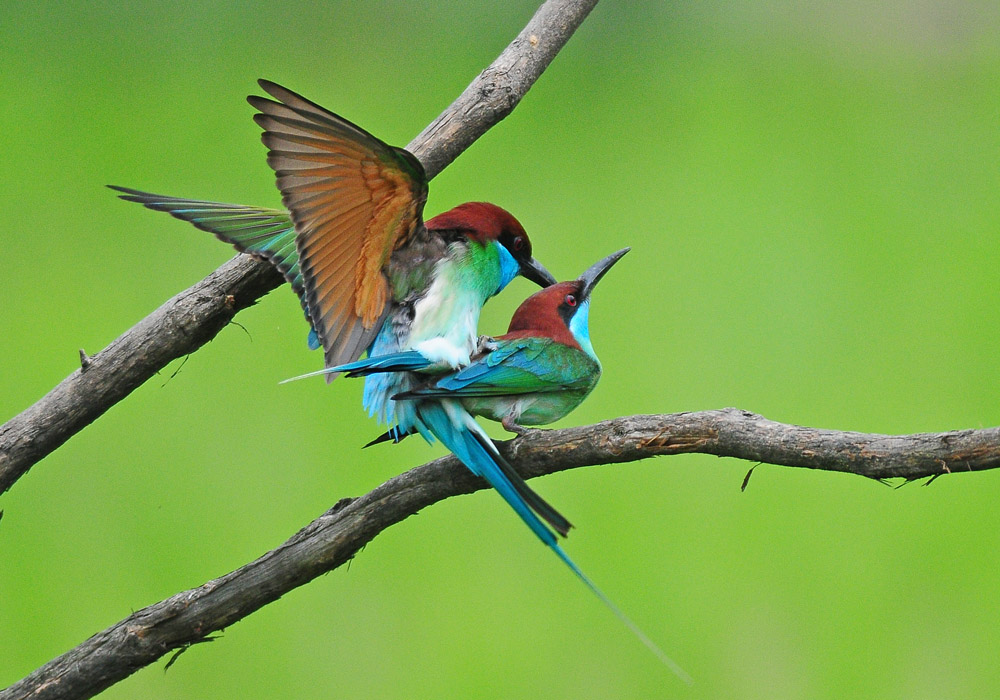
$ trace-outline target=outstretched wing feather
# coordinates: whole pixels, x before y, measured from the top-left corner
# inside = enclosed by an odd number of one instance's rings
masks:
[[[259,111],[254,120],[264,129],[262,140],[269,149],[268,162],[276,172],[277,183],[295,226],[297,248],[306,299],[323,348],[327,367],[356,360],[373,339],[388,307],[389,291],[383,268],[393,251],[404,244],[420,222],[426,194],[426,178],[418,161],[410,154],[386,144],[364,130],[287,89],[265,80],[259,83],[275,100],[253,96],[249,100]]]

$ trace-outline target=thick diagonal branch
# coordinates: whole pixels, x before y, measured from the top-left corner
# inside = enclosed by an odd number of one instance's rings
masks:
[[[38,461],[45,457],[172,361],[194,351],[213,338],[239,312],[282,283],[282,279],[268,264],[240,255],[192,287],[178,294],[91,358],[81,354],[81,366],[36,403],[0,427],[0,494],[5,492]],[[547,0],[504,52],[429,126],[407,146],[422,162],[428,177],[434,177],[483,134],[511,112],[593,8],[598,0]]]
[[[306,582],[345,563],[380,532],[437,501],[487,487],[451,456],[405,472],[357,499],[345,499],[274,550],[235,571],[139,611],[50,662],[0,693],[0,700],[88,698],[175,649],[203,640]],[[879,479],[902,477],[908,479],[1000,467],[1000,428],[898,436],[829,431],[777,423],[751,413],[733,408],[695,413],[629,416],[584,427],[533,432],[499,447],[526,478],[588,465],[628,462],[660,455],[698,452],[782,465],[846,472]]]

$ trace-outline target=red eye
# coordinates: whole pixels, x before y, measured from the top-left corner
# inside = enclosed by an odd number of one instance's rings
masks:
[[[519,251],[523,249],[525,245],[525,239],[521,236],[519,236],[514,239],[513,244],[513,251]]]
[[[577,302],[576,297],[572,294],[568,294],[565,298],[565,304],[571,307],[576,306]]]

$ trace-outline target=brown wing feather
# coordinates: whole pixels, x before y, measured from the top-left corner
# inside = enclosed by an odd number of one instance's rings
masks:
[[[262,140],[269,150],[268,162],[276,172],[277,184],[294,223],[305,293],[312,320],[324,348],[326,367],[356,360],[377,334],[389,299],[389,289],[383,270],[392,252],[404,244],[420,222],[427,191],[426,178],[418,161],[406,151],[389,146],[366,131],[281,86],[262,80],[259,85],[277,101],[254,96],[247,99],[260,112],[253,117],[264,130]]]

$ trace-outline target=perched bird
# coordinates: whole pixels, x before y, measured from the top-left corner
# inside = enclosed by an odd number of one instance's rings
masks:
[[[556,282],[550,273],[532,257],[531,243],[521,224],[506,210],[485,202],[464,203],[423,223],[422,213],[427,194],[427,179],[420,161],[405,149],[390,146],[359,127],[275,83],[261,80],[259,84],[274,100],[252,95],[247,100],[258,110],[253,119],[265,130],[262,136],[287,211],[170,197],[114,186],[122,198],[183,219],[244,251],[271,261],[297,292],[311,325],[310,346],[323,348],[327,368],[355,360],[367,350],[371,356],[415,349],[441,367],[457,368],[467,364],[476,346],[478,321],[483,304],[520,274],[543,287]],[[408,432],[413,416],[398,416],[390,396],[410,389],[409,374],[376,376],[366,381],[364,404],[371,414]]]
[[[515,312],[505,335],[485,339],[469,366],[441,375],[440,363],[418,350],[380,355],[306,374],[286,381],[344,371],[348,377],[411,373],[411,389],[391,396],[395,401],[411,403],[416,413],[412,431],[421,433],[429,442],[438,439],[473,471],[495,487],[541,540],[561,553],[553,530],[565,536],[571,526],[568,521],[540,499],[502,457],[472,415],[483,416],[500,422],[507,429],[521,434],[523,425],[539,425],[557,421],[578,406],[596,385],[602,371],[589,336],[588,318],[591,292],[599,280],[629,249],[623,249],[594,264],[577,280],[555,284],[528,297]]]
[[[602,368],[591,343],[588,320],[591,292],[607,271],[630,249],[625,248],[595,263],[576,280],[555,284],[532,295],[514,312],[507,334],[481,342],[481,350],[467,367],[436,377],[437,362],[415,351],[376,356],[294,378],[298,379],[330,372],[346,372],[348,376],[369,376],[375,373],[432,372],[422,380],[414,379],[412,389],[393,396],[396,401],[414,403],[414,428],[430,442],[436,437],[472,471],[493,486],[542,542],[547,545],[660,660],[687,683],[691,678],[674,662],[589,579],[560,546],[555,533],[566,537],[571,523],[530,488],[524,480],[504,458],[472,415],[480,415],[500,422],[510,431],[522,433],[522,425],[544,425],[564,417],[583,401],[598,383]]]

